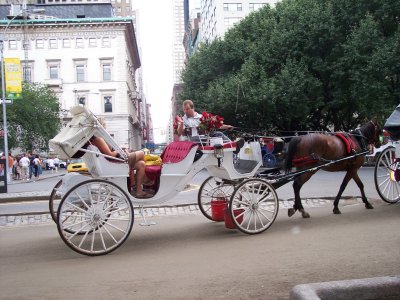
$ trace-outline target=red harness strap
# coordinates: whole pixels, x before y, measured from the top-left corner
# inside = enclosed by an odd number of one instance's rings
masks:
[[[356,146],[356,144],[353,140],[348,134],[344,133],[336,132],[335,135],[336,136],[341,139],[344,143],[346,147],[347,153],[347,154],[351,154],[351,153],[355,152],[357,144]]]
[[[313,165],[319,162],[320,160],[314,156],[311,155],[311,156],[298,157],[293,159],[292,162],[294,167],[298,168],[299,167],[310,165]]]

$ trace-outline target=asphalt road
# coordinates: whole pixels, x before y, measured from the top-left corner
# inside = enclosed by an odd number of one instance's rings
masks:
[[[400,204],[390,205],[378,200],[372,200],[375,209],[367,211],[359,200],[353,200],[342,203],[342,215],[333,215],[331,205],[308,208],[312,218],[303,220],[298,214],[288,219],[286,209],[281,209],[275,223],[264,233],[251,236],[225,228],[223,223],[212,222],[199,215],[164,216],[152,218],[159,225],[141,228],[136,221],[133,230],[127,241],[113,253],[98,257],[83,256],[72,251],[60,240],[55,224],[32,226],[0,227],[0,299],[225,299],[288,299],[290,289],[297,284],[314,282],[363,278],[400,274]]]

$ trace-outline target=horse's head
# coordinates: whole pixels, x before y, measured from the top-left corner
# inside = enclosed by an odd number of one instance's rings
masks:
[[[383,130],[382,129],[377,121],[370,121],[362,127],[360,128],[361,132],[369,144],[374,145],[374,147],[378,148],[380,147],[382,143],[381,138],[383,134]]]

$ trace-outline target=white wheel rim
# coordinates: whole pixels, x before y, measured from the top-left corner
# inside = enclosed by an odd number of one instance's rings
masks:
[[[84,254],[97,255],[107,253],[118,247],[128,236],[132,227],[133,217],[129,198],[118,187],[106,182],[93,181],[78,186],[69,191],[60,204],[58,211],[58,223],[59,231],[62,236],[64,241],[73,249]]]
[[[400,167],[399,163],[395,163],[395,149],[390,149],[383,154],[377,163],[376,175],[376,179],[377,187],[382,196],[389,201],[394,202],[398,201],[400,198],[400,182],[396,181],[394,174],[394,170],[396,170]]]
[[[249,234],[261,233],[270,227],[274,221],[277,215],[279,206],[277,195],[272,186],[263,180],[259,179],[252,180],[249,180],[240,185],[232,196],[230,206],[231,216],[236,226],[242,231]]]

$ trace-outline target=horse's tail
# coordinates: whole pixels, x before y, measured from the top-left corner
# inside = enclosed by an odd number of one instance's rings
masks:
[[[288,146],[284,167],[285,173],[286,173],[290,172],[293,166],[292,163],[294,156],[296,152],[297,146],[301,140],[301,138],[299,137],[294,137],[296,138],[292,138]]]

